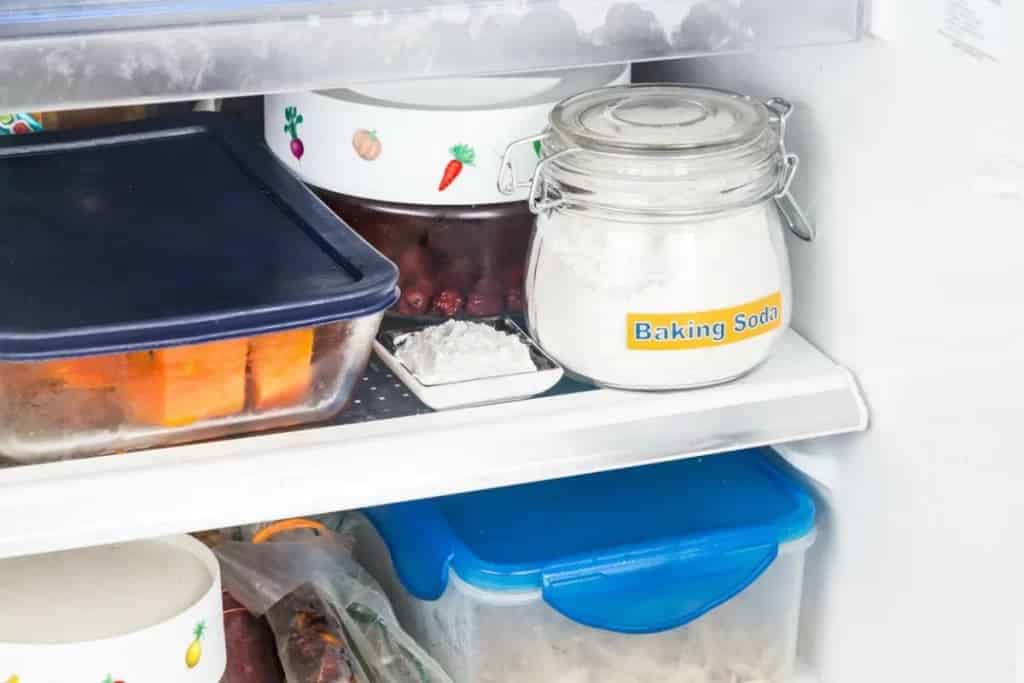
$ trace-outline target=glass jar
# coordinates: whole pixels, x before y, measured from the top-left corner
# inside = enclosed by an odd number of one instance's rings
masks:
[[[504,163],[498,185],[506,191],[530,185],[529,205],[536,216],[525,287],[528,326],[535,340],[571,374],[599,385],[636,390],[668,390],[712,385],[739,377],[765,360],[790,324],[792,296],[784,226],[809,241],[814,235],[788,190],[799,160],[784,148],[785,123],[792,107],[780,98],[763,102],[735,93],[708,88],[657,84],[606,88],[573,96],[554,107],[547,132],[510,145],[540,142],[542,159],[530,181],[518,182],[511,162]]]

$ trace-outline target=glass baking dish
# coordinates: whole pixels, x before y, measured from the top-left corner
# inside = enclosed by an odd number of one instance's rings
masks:
[[[397,268],[363,241],[261,145],[238,130],[230,117],[207,114],[90,129],[0,138],[1,215],[10,218],[0,236],[5,265],[0,274],[0,426],[0,457],[22,463],[116,452],[282,427],[329,417],[344,408],[368,360],[382,315],[397,299]]]
[[[242,432],[283,427],[330,417],[346,406],[369,358],[382,314],[378,313],[351,320],[260,335],[165,348],[34,362],[0,362],[0,454],[18,461],[36,461],[150,447],[220,437]]]

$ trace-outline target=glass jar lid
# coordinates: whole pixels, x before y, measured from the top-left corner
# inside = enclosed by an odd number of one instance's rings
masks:
[[[715,88],[670,84],[611,86],[582,93],[562,101],[551,112],[546,132],[516,141],[505,152],[498,180],[499,191],[509,194],[522,187],[530,187],[529,202],[534,213],[555,210],[599,209],[603,211],[666,217],[699,215],[743,208],[773,199],[790,229],[802,239],[812,240],[815,232],[788,191],[800,160],[785,150],[786,122],[793,106],[778,97],[765,101]],[[518,179],[511,157],[512,149],[531,143],[542,157],[531,179]]]
[[[570,209],[586,206],[609,210],[668,215],[702,214],[753,205],[774,196],[787,183],[787,159],[782,142],[785,117],[791,107],[780,100],[765,103],[743,95],[712,88],[664,84],[609,87],[582,93],[562,101],[549,115],[549,129],[541,144],[543,161],[537,170],[539,183],[534,186],[542,196],[532,203],[536,207],[556,205]]]
[[[662,84],[614,87],[585,92],[562,101],[549,115],[552,132],[567,143],[586,149],[613,153],[652,152],[685,157],[755,145],[771,124],[770,110],[763,104],[743,95],[709,88]]]

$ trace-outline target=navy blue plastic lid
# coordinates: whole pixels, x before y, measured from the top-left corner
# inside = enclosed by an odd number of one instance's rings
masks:
[[[378,313],[392,305],[397,297],[397,268],[367,244],[286,169],[262,143],[239,131],[227,115],[198,114],[176,119],[147,121],[96,129],[0,138],[0,360],[26,360],[85,355],[201,342],[319,324]]]
[[[544,598],[554,609],[583,624],[620,632],[645,633],[680,627],[744,590],[775,560],[779,545],[805,536],[813,530],[815,510],[810,494],[777,455],[767,450],[751,450],[631,469],[372,508],[365,511],[389,547],[397,573],[408,590],[422,600],[436,600],[446,591],[450,569],[471,585],[493,591],[542,590]]]

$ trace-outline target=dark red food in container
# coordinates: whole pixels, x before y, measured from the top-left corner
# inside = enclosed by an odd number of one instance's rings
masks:
[[[223,594],[224,614],[224,624],[227,653],[227,669],[221,683],[281,683],[284,679],[284,673],[281,667],[273,634],[265,618],[254,616],[225,590]]]
[[[524,270],[534,221],[525,201],[471,206],[425,206],[386,202],[343,195],[324,190],[317,190],[325,202],[347,223],[383,254],[398,264],[403,296],[390,312],[399,316],[440,318],[451,317],[476,318],[521,311]],[[509,309],[510,303],[519,309]]]

